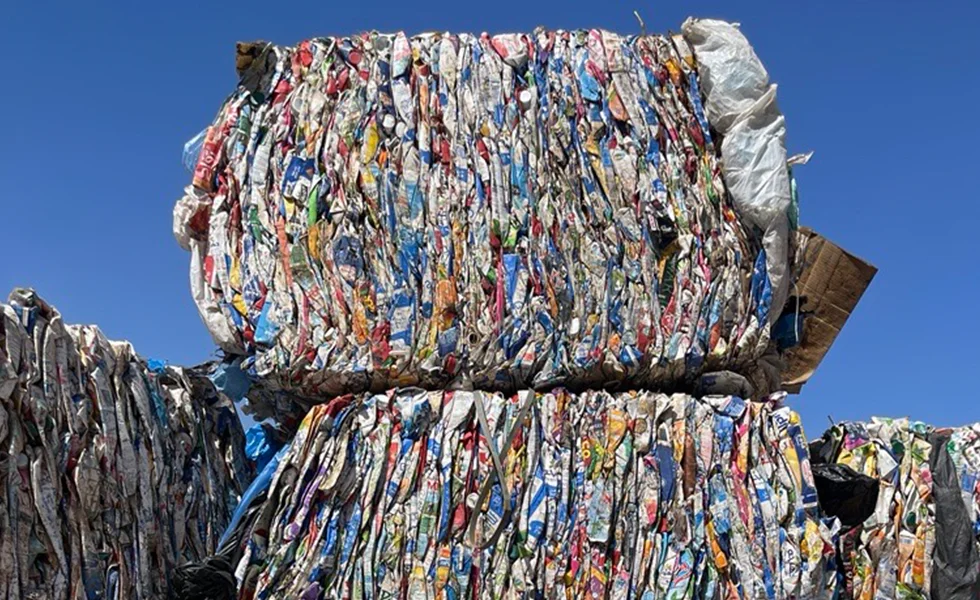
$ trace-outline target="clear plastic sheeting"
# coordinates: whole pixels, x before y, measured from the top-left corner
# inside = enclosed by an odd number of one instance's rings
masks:
[[[71,600],[155,599],[167,597],[170,573],[181,563],[211,555],[252,473],[243,453],[244,432],[229,400],[220,397],[204,374],[141,359],[128,342],[110,342],[93,326],[65,326],[58,312],[30,290],[14,290],[8,303],[0,307],[0,488],[0,598]]]
[[[759,403],[721,396],[703,398],[642,392],[537,393],[433,392],[403,389],[379,395],[343,396],[311,409],[277,468],[237,568],[241,600],[293,598],[588,598],[831,598],[835,591],[833,531],[820,521],[806,442],[796,414],[774,397]]]
[[[764,227],[744,226],[732,204],[702,101],[696,57],[682,36],[621,36],[605,31],[538,31],[525,35],[380,34],[312,39],[296,46],[248,45],[239,85],[200,139],[190,141],[184,157],[197,156],[193,182],[174,209],[174,236],[191,254],[192,294],[214,339],[226,352],[247,357],[243,367],[270,387],[294,391],[309,398],[411,385],[437,390],[448,386],[505,391],[556,386],[596,387],[616,380],[653,390],[692,380],[703,371],[745,371],[769,348],[769,320],[782,309],[770,278],[786,271],[787,250],[762,252]],[[751,165],[741,164],[742,176],[754,181]]]
[[[712,124],[721,137],[721,152],[724,178],[739,216],[763,235],[767,273],[770,280],[772,305],[777,310],[769,316],[775,320],[786,300],[791,282],[788,270],[791,226],[795,228],[796,217],[785,138],[786,134],[785,120],[776,103],[776,84],[770,85],[768,74],[752,47],[736,25],[717,20],[689,18],[682,26],[684,36],[694,49],[700,63],[705,97],[705,109]]]

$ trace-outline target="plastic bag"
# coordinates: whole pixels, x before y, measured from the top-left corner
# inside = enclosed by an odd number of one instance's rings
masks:
[[[785,141],[785,121],[776,104],[776,86],[772,86],[741,118],[736,121],[722,140],[722,155],[724,159],[725,181],[740,214],[761,230],[766,232],[781,217],[786,215],[791,203],[791,193]],[[788,230],[788,219],[785,225]]]
[[[224,556],[216,555],[197,563],[188,564],[177,569],[172,580],[169,597],[173,600],[235,600],[237,596],[237,585],[232,566]]]
[[[821,507],[828,516],[837,517],[844,526],[852,527],[859,525],[873,513],[877,502],[879,485],[876,479],[857,472],[843,464],[814,464],[812,467]]]
[[[754,50],[735,24],[718,20],[689,18],[682,26],[684,37],[695,48],[702,82],[702,88],[706,98],[705,107],[708,117],[714,128],[723,134],[727,133],[741,116],[751,111],[753,106],[769,90],[769,76]]]
[[[777,318],[787,298],[790,285],[788,269],[790,224],[796,222],[798,209],[794,204],[785,144],[785,121],[776,103],[776,86],[768,84],[768,75],[751,46],[736,26],[722,21],[688,19],[682,27],[685,37],[694,48],[699,63],[706,97],[705,108],[713,125],[722,137],[721,150],[725,180],[739,214],[764,234],[763,244],[767,257],[767,274],[771,282],[773,311],[767,316],[770,322]]]

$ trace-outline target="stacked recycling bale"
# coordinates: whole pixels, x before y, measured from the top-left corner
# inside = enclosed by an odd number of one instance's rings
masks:
[[[816,490],[798,417],[775,396],[757,404],[722,395],[699,400],[683,394],[524,391],[509,397],[499,393],[402,390],[377,395],[343,396],[310,411],[276,472],[238,568],[241,598],[348,598],[504,598],[508,597],[587,598],[730,598],[831,598],[835,590],[832,532],[818,518]]]
[[[980,467],[980,425],[951,429],[938,429],[923,423],[900,419],[873,418],[869,423],[851,422],[836,424],[813,444],[815,460],[842,465],[878,481],[877,497],[872,496],[864,520],[841,530],[838,541],[843,589],[849,598],[976,598],[980,592],[980,522],[977,508],[980,495],[977,484]]]
[[[255,414],[287,420],[310,407],[293,442],[255,481],[218,556],[199,570],[223,587],[235,566],[240,598],[668,597],[822,598],[835,594],[833,530],[820,520],[805,442],[796,415],[767,393],[780,385],[770,334],[790,288],[795,211],[784,143],[785,127],[765,70],[736,27],[715,21],[688,21],[683,35],[622,37],[605,31],[536,31],[529,35],[377,34],[312,39],[291,48],[262,43],[239,45],[239,85],[207,129],[184,149],[194,179],[174,209],[174,236],[191,254],[191,293],[213,338],[228,355],[218,379],[259,384],[250,399]],[[700,383],[766,399],[754,403],[731,396],[590,391],[610,388],[690,392]]]
[[[0,598],[72,599],[83,598],[167,598],[170,574],[177,565],[214,553],[216,543],[252,474],[243,454],[243,431],[232,404],[219,396],[203,373],[143,361],[126,342],[109,342],[95,326],[66,326],[57,311],[29,290],[14,290],[8,303],[0,307],[0,488]]]
[[[294,46],[242,45],[240,84],[186,155],[195,177],[174,210],[174,236],[190,253],[193,297],[215,341],[230,355],[247,357],[244,366],[268,388],[289,390],[309,399],[413,384],[432,390],[454,385],[501,391],[557,386],[599,387],[614,380],[654,390],[689,381],[703,371],[754,371],[770,346],[770,327],[786,299],[792,207],[783,126],[765,70],[737,29],[725,23],[691,21],[682,36],[620,36],[604,31],[536,31],[531,35],[382,35],[318,38]],[[708,62],[704,105],[691,39]]]

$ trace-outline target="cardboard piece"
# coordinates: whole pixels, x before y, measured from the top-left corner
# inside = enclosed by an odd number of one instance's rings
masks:
[[[782,390],[797,394],[813,374],[833,343],[877,272],[877,268],[850,253],[808,228],[801,228],[798,233],[802,258],[802,269],[783,314],[802,319],[802,332],[799,343],[783,352],[782,357],[786,364],[783,374]]]
[[[268,42],[259,40],[252,42],[242,42],[240,41],[236,43],[236,70],[240,78],[250,69],[253,63],[269,46]]]

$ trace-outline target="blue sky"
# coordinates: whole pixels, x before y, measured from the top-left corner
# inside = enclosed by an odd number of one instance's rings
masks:
[[[797,171],[802,197],[802,221],[880,268],[879,274],[814,379],[793,402],[813,438],[825,428],[827,414],[839,419],[901,414],[943,425],[980,421],[980,404],[973,377],[980,374],[978,301],[980,294],[977,189],[980,79],[979,2],[930,3],[899,0],[872,2],[705,1],[633,3],[564,1],[459,3],[449,1],[344,3],[324,2],[274,3],[243,0],[223,6],[202,2],[123,3],[15,2],[0,24],[4,62],[0,114],[5,116],[0,154],[0,201],[6,259],[0,266],[0,291],[19,285],[33,285],[72,322],[97,322],[111,338],[129,338],[144,355],[187,364],[208,358],[214,347],[190,299],[186,255],[171,237],[171,208],[189,178],[180,163],[182,144],[210,122],[224,97],[235,86],[234,42],[259,38],[290,44],[311,36],[367,30],[527,31],[540,24],[553,28],[603,27],[627,34],[639,31],[632,10],[639,9],[650,31],[677,30],[688,14],[739,21],[779,88],[779,103],[787,118],[790,152],[815,151],[813,162]]]

